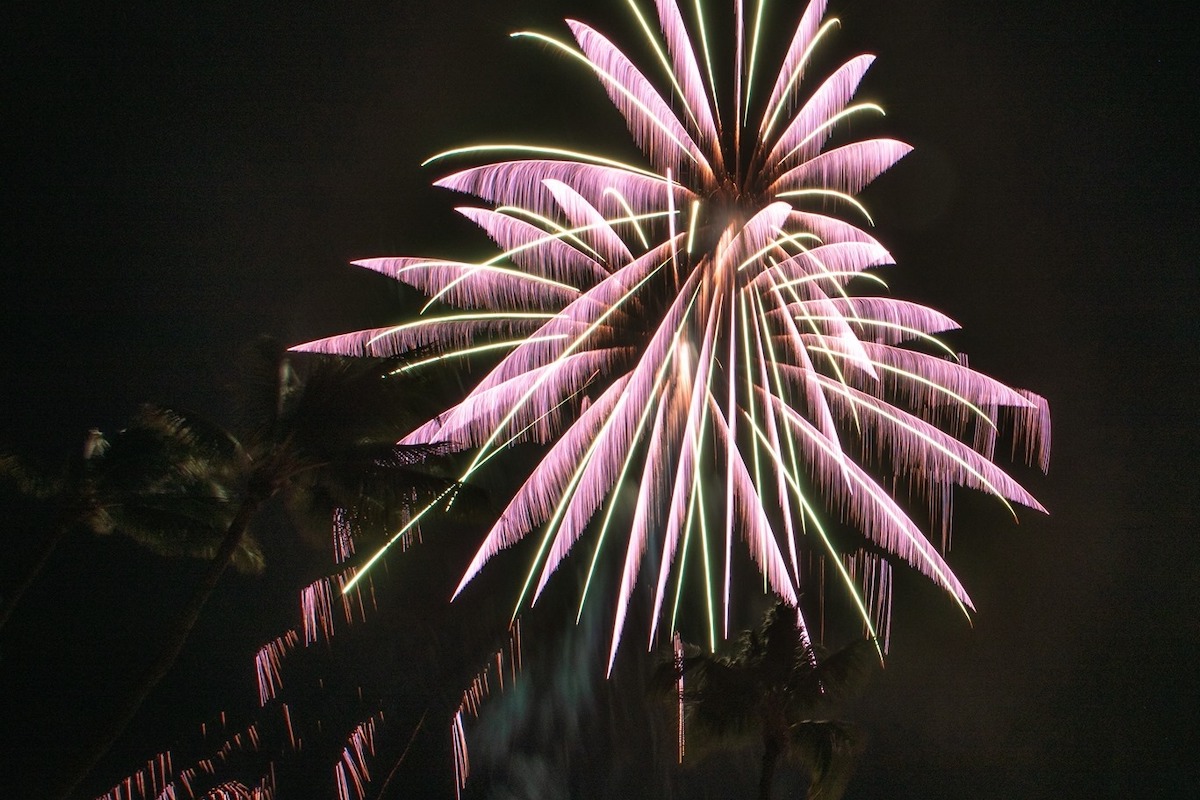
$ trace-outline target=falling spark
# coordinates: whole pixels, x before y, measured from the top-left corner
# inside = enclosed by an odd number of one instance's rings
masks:
[[[672,636],[674,665],[677,676],[678,724],[678,763],[682,764],[685,754],[685,730],[684,725],[685,705],[684,682],[684,655],[682,639],[677,630]]]
[[[541,528],[517,609],[540,571],[532,603],[570,550],[590,534],[593,554],[580,604],[592,593],[602,552],[624,550],[608,666],[612,669],[634,588],[645,572],[656,572],[659,589],[650,630],[675,630],[675,618],[661,626],[663,588],[673,584],[699,593],[711,642],[728,633],[739,537],[768,589],[793,605],[804,595],[824,606],[823,565],[830,564],[881,653],[890,631],[892,563],[905,563],[939,586],[966,614],[973,603],[926,530],[948,531],[952,487],[968,486],[1010,504],[1045,510],[991,460],[998,428],[1012,438],[1014,455],[1047,468],[1050,420],[1044,399],[976,372],[937,336],[958,326],[938,310],[872,292],[887,286],[875,273],[894,259],[861,224],[874,224],[858,193],[912,149],[893,138],[854,138],[844,123],[882,119],[880,105],[851,102],[874,57],[854,56],[817,84],[808,75],[840,23],[823,19],[827,0],[810,0],[771,75],[760,70],[772,60],[762,2],[749,17],[739,1],[731,19],[707,18],[697,0],[690,28],[675,0],[655,0],[659,35],[630,2],[665,80],[643,71],[607,38],[581,21],[566,21],[577,46],[533,31],[514,34],[566,53],[599,81],[646,159],[639,165],[563,148],[506,143],[456,148],[428,160],[509,158],[462,168],[435,185],[479,198],[487,207],[458,209],[497,242],[502,254],[481,264],[418,258],[371,259],[358,263],[415,287],[454,313],[310,342],[295,349],[382,357],[436,345],[439,358],[491,351],[498,361],[466,397],[403,439],[408,445],[443,441],[478,450],[463,481],[515,444],[535,441],[547,450],[484,539],[458,589],[459,593],[493,556]],[[720,108],[710,35],[722,29],[734,33],[732,94]],[[444,498],[422,509],[341,589],[345,591]],[[457,776],[467,769],[461,708],[453,723]],[[633,508],[615,501],[623,484],[636,490]],[[856,223],[822,212],[823,204],[850,210]],[[689,551],[698,547],[704,556],[684,574]],[[831,536],[835,523],[858,534]]]
[[[458,711],[453,717],[451,730],[454,761],[454,773],[456,798],[460,798],[462,789],[466,788],[466,782],[469,777],[470,767],[466,744],[465,732],[463,728],[462,712]]]
[[[331,530],[333,543],[334,559],[335,563],[342,564],[355,554],[354,538],[350,516],[345,508],[337,507],[333,512]]]
[[[515,684],[521,665],[521,635],[520,620],[515,618],[509,629],[509,639],[506,645],[494,653],[487,661],[484,666],[473,678],[465,691],[451,721],[451,733],[456,794],[462,792],[470,773],[470,767],[464,715],[479,717],[482,702],[492,694],[491,678],[494,674],[497,681],[497,690],[503,692],[505,688],[504,676],[506,656],[511,673],[509,685]]]
[[[298,643],[299,637],[296,629],[291,629],[285,634],[262,646],[256,654],[255,659],[256,674],[260,706],[265,706],[268,701],[275,698],[282,684],[281,665],[288,652],[294,649]]]
[[[111,789],[95,800],[178,800],[184,797],[194,800],[245,798],[249,800],[272,800],[275,793],[274,766],[272,762],[269,773],[264,775],[256,786],[249,786],[237,781],[224,781],[201,793],[197,792],[197,775],[217,776],[219,764],[227,764],[235,751],[242,752],[257,751],[261,745],[257,724],[251,723],[228,738],[208,757],[199,759],[194,765],[177,772],[170,752],[161,753],[147,762],[146,766],[121,780]]]
[[[299,750],[298,742],[292,720],[290,709],[288,703],[282,703],[281,709],[284,719],[290,748],[294,751]]]
[[[95,800],[149,800],[173,794],[173,770],[171,754],[167,751],[159,754],[147,761],[144,767],[125,777],[108,791],[98,796]]]
[[[371,717],[357,725],[349,734],[340,759],[334,767],[335,781],[338,791],[338,800],[362,800],[366,795],[366,787],[371,779],[367,763],[368,759],[376,754],[374,742],[377,722],[382,720],[382,713],[377,713]]]
[[[354,570],[348,570],[342,573],[318,579],[302,590],[300,596],[302,623],[305,645],[310,646],[323,638],[328,642],[335,634],[335,597],[345,623],[350,624],[357,620],[365,620],[366,613],[361,590],[357,585],[359,573]],[[374,601],[372,593],[372,606]]]

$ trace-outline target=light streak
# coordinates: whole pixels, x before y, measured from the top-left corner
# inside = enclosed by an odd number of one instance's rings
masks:
[[[550,155],[591,164],[614,168],[653,179],[663,179],[660,174],[622,162],[600,156],[563,148],[540,146],[517,143],[490,144],[466,146],[443,151],[425,160],[421,165],[423,167],[442,159],[462,155],[510,151],[516,153],[527,153],[541,155]]]
[[[609,416],[576,467],[562,494],[550,520],[545,526],[545,532],[538,550],[532,561],[531,566],[512,614],[512,621],[516,618],[535,573],[563,515],[578,486],[580,479],[592,456],[617,416],[615,409]],[[548,575],[544,575],[535,595],[534,603],[544,586]]]
[[[865,111],[873,111],[882,116],[886,116],[884,109],[876,104],[870,103],[864,103],[851,106],[834,115],[813,130],[784,155],[781,161],[785,161],[822,133],[833,127],[836,123],[853,114]],[[853,201],[852,197],[840,193],[844,199],[848,197]]]
[[[808,515],[821,541],[843,580],[844,585],[872,639],[877,641],[877,636],[869,613],[858,592],[856,585],[842,563],[840,557],[828,537],[816,514],[812,510],[806,499],[799,484],[784,467],[781,455],[774,447],[761,430],[751,422],[751,430],[778,465],[780,474],[784,477],[803,509]]]
[[[874,227],[875,223],[867,209],[863,204],[851,195],[839,191],[826,188],[811,188],[778,192],[775,196],[780,199],[784,198],[814,196],[821,196],[832,197],[848,203],[861,213],[870,225]]]
[[[639,220],[633,218],[637,216],[624,195],[619,191],[611,187],[607,187],[603,193],[606,196],[613,196],[625,211],[635,229],[644,249],[649,249],[650,245],[644,230]]]
[[[692,255],[695,237],[695,233],[699,216],[700,200],[694,200],[692,204],[688,230],[686,250],[687,254]]]
[[[516,415],[519,410],[547,377],[548,373],[536,380],[514,405],[494,431],[480,447],[480,451],[459,480],[465,481],[477,469],[489,447],[494,443],[500,432]],[[558,357],[557,362],[581,347],[584,341],[640,289],[648,281],[664,266],[660,265],[638,282],[593,323]]]
[[[582,62],[601,76],[612,86],[643,112],[672,142],[678,146],[681,152],[694,162],[700,161],[692,151],[692,147],[679,140],[660,118],[649,109],[636,95],[631,92],[614,76],[590,60],[582,53],[552,37],[532,31],[522,31],[511,34],[513,38],[529,37],[555,47],[568,55]]]
[[[958,354],[939,339],[923,331],[898,323],[883,320],[860,318],[856,321],[863,326],[892,329],[929,343],[939,348],[954,360],[958,361]],[[826,315],[813,315],[805,314],[803,319],[811,321],[838,321],[845,318]]]
[[[791,234],[787,234],[781,231],[779,237],[770,241],[755,251],[737,266],[739,272],[753,266],[760,266],[762,258],[768,253],[785,243],[805,236],[816,239],[817,237],[812,234],[803,234],[799,235]]]
[[[376,551],[353,577],[345,585],[342,590],[343,595],[348,594],[361,578],[366,575],[372,566],[398,541],[402,540],[407,532],[417,526],[421,519],[430,511],[437,507],[441,501],[451,494],[456,488],[452,487],[445,490],[432,502],[427,505],[418,512],[404,525],[389,538],[387,542]]]
[[[761,135],[761,140],[766,141],[786,104],[786,99],[803,72],[817,44],[832,28],[840,26],[840,21],[836,18],[831,18],[823,24],[814,37],[797,65],[789,77],[785,90],[778,99],[774,108],[767,116]]]
[[[538,336],[508,340],[464,348],[430,357],[409,363],[388,373],[393,376],[407,372],[434,363],[453,358],[463,358],[495,350],[513,348],[529,342],[555,341],[570,337],[566,334],[554,334],[556,335]]]
[[[748,124],[749,118],[754,75],[758,57],[758,49],[762,26],[763,14],[766,4],[766,0],[760,0],[757,4],[754,22],[751,47],[748,62],[743,121],[743,125]]]
[[[638,421],[633,438],[635,442],[639,440],[652,407],[661,408],[661,404],[656,404],[659,392],[677,351],[679,339],[688,320],[695,301],[693,296],[693,301],[684,312],[683,317],[674,334],[671,345],[657,373],[649,395],[650,401],[646,404]],[[616,506],[616,493],[614,492],[600,529],[593,557],[588,570],[576,619],[577,624],[582,615],[584,605],[602,549],[603,544]],[[631,446],[624,460],[615,485],[619,489],[623,482],[637,450]]]
[[[531,312],[482,312],[475,313],[447,315],[435,318],[424,318],[390,327],[370,338],[367,344],[373,344],[384,338],[403,331],[428,327],[451,322],[472,321],[538,320],[546,320],[554,318],[555,314]]]
[[[943,444],[895,414],[890,413],[874,404],[855,396],[847,386],[833,384],[819,375],[816,379],[832,390],[841,394],[856,408],[861,408],[887,419],[918,437],[927,445],[939,451],[955,462],[988,489],[1005,507],[1016,521],[1016,511],[997,487],[964,459]]]
[[[735,301],[730,303],[727,372],[730,377],[727,381],[727,404],[725,416],[730,429],[726,447],[726,476],[724,574],[722,600],[722,635],[727,638],[729,634],[729,618],[732,563],[732,546],[734,522],[734,478],[735,458],[740,458],[736,445],[737,440],[736,415],[738,382],[734,378],[737,374],[738,340],[737,329],[739,301],[743,294],[741,290],[735,288]],[[732,276],[731,280],[736,288],[737,276]]]
[[[664,216],[663,211],[626,218],[605,219],[601,222],[560,230],[541,239],[534,240],[510,249],[481,264],[471,265],[471,269],[449,283],[435,294],[431,298],[421,309],[422,314],[451,290],[480,271],[491,271],[502,274],[520,275],[551,285],[557,285],[578,292],[576,288],[516,270],[495,266],[495,262],[507,259],[516,254],[539,247],[549,241],[574,238],[576,234],[621,223]],[[425,265],[415,265],[410,270]],[[674,214],[671,210],[665,214]]]
[[[539,223],[549,228],[598,260],[602,260],[602,255],[574,233],[550,218],[536,212],[516,206],[499,206],[494,211],[516,217],[523,217]],[[636,216],[636,212],[627,204],[623,202],[623,206],[629,216]],[[537,240],[536,245],[544,244],[546,240]],[[633,224],[640,227],[640,223],[636,220],[632,220]],[[623,201],[623,197],[617,192],[617,197]]]
[[[766,1],[759,0],[748,20],[744,0],[735,0],[732,25],[712,23],[699,0],[688,24],[674,0],[658,0],[659,38],[635,0],[627,1],[657,64],[666,70],[672,89],[664,97],[616,46],[582,23],[569,21],[580,48],[536,32],[515,33],[584,62],[624,116],[650,167],[563,148],[508,143],[471,145],[439,153],[424,163],[473,156],[504,159],[454,172],[438,184],[484,199],[491,211],[462,212],[510,248],[482,262],[418,260],[381,270],[422,290],[432,303],[477,309],[320,342],[325,353],[391,338],[392,350],[433,342],[443,351],[399,370],[506,351],[468,396],[406,437],[406,445],[450,440],[475,451],[458,482],[469,481],[516,442],[532,437],[551,446],[485,539],[455,595],[500,551],[540,531],[516,607],[538,600],[552,573],[586,532],[596,534],[579,606],[595,595],[605,552],[624,549],[608,665],[612,668],[635,586],[652,567],[642,561],[650,545],[662,552],[650,628],[654,638],[671,588],[671,629],[696,606],[682,594],[702,590],[710,647],[731,628],[734,530],[738,525],[766,586],[793,604],[799,591],[829,557],[871,637],[891,615],[879,598],[891,577],[866,569],[876,556],[837,551],[821,519],[841,511],[886,558],[906,558],[966,610],[970,597],[897,499],[938,500],[962,484],[1040,510],[1031,496],[959,436],[990,435],[1005,408],[1029,460],[1046,457],[1045,401],[923,352],[931,347],[958,358],[934,333],[955,327],[948,317],[916,303],[868,294],[888,284],[868,270],[889,262],[887,252],[861,227],[875,222],[856,194],[911,149],[891,139],[861,139],[826,150],[828,135],[846,119],[885,113],[879,104],[850,102],[870,57],[847,61],[804,102],[801,81],[838,22],[818,18],[823,2],[804,12],[765,101],[760,71],[770,55]],[[710,31],[733,36],[725,49],[736,58],[722,127]],[[422,508],[342,587],[345,592],[449,494]],[[638,491],[630,523],[622,531],[618,496],[627,481]],[[856,221],[796,209],[820,199]],[[850,559],[872,599],[864,603],[845,559]],[[921,418],[932,403],[939,426],[964,433],[952,435]],[[724,488],[708,471],[724,457]],[[496,332],[494,341],[465,340],[475,331]],[[803,466],[820,489],[806,490]],[[631,255],[635,236],[643,255]]]
[[[750,292],[751,305],[756,311],[755,318],[759,323],[755,331],[760,380],[756,387],[769,397],[776,396],[782,400],[784,385],[780,375],[778,362],[759,295]],[[777,481],[785,525],[786,538],[794,577],[799,584],[799,569],[795,534],[790,505],[784,485],[784,477],[777,468]],[[764,413],[771,442],[778,449],[780,441],[779,426],[773,404],[764,403]],[[792,456],[791,467],[793,473],[797,472],[794,450],[790,450]],[[771,390],[773,376],[775,389]],[[792,442],[788,437],[789,450]],[[766,372],[769,365],[770,375]]]
[[[783,405],[784,417],[810,441],[820,448],[829,452],[830,446],[818,437],[810,435],[802,425],[798,424],[798,419],[792,410]],[[900,526],[910,540],[921,545],[928,545],[924,540],[918,542],[916,536],[908,531],[908,526],[904,524],[910,521],[898,515],[885,503],[880,509]],[[926,555],[922,552],[926,565],[935,572],[936,576],[943,585],[951,583],[950,576]],[[850,473],[851,477],[859,486],[872,495],[877,494],[876,489],[854,473]],[[970,614],[962,600],[952,594],[952,598],[968,619]],[[828,541],[815,518],[813,520],[819,532],[828,545]],[[839,569],[849,578],[838,559]],[[865,608],[861,607],[861,598],[858,604],[865,615]],[[875,634],[873,628],[871,632],[874,638]]]
[[[720,126],[720,105],[717,98],[716,85],[710,47],[707,36],[707,29],[704,23],[704,16],[701,0],[694,0],[694,5],[704,58],[704,62],[706,66],[712,107],[717,118],[717,125]]]
[[[936,382],[928,379],[916,373],[878,361],[871,361],[874,368],[893,373],[915,382],[925,385],[953,399],[973,412],[991,428],[996,429],[996,425],[986,413],[967,398]],[[848,354],[839,351],[811,345],[806,348],[810,351],[822,352],[833,357],[844,358],[849,358]]]
[[[663,68],[666,75],[671,84],[676,95],[684,106],[689,118],[699,127],[697,117],[670,64],[657,39],[637,4],[634,0],[627,0],[627,4],[634,14],[641,28],[645,34],[647,40]]]
[[[774,284],[770,290],[774,292],[781,292],[786,289],[806,283],[828,280],[834,282],[834,278],[851,278],[860,277],[874,282],[884,289],[890,288],[886,282],[878,276],[870,273],[853,271],[838,271],[828,270],[818,274],[808,275],[798,278]]]

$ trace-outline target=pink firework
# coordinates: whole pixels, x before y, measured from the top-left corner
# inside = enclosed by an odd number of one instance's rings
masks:
[[[434,158],[472,158],[500,152],[506,159],[456,171],[435,184],[484,200],[486,206],[459,208],[503,250],[484,262],[398,256],[356,262],[426,292],[436,313],[389,327],[331,337],[296,349],[376,357],[429,347],[437,353],[404,369],[487,352],[500,361],[464,399],[405,438],[406,443],[450,441],[475,450],[464,480],[518,441],[541,443],[546,452],[485,538],[458,591],[495,555],[536,531],[539,542],[518,605],[539,593],[575,545],[591,549],[587,599],[602,552],[622,552],[609,666],[617,650],[635,583],[646,577],[653,585],[652,642],[664,619],[673,628],[687,574],[698,574],[712,644],[727,628],[739,538],[771,590],[791,605],[827,565],[877,641],[888,626],[891,564],[904,562],[940,586],[967,612],[972,601],[943,557],[951,491],[957,484],[1041,511],[1038,501],[991,461],[998,428],[1010,427],[1015,447],[1046,468],[1049,419],[1044,401],[972,370],[935,336],[958,326],[941,312],[887,295],[876,269],[894,261],[869,232],[870,217],[854,195],[911,150],[899,141],[878,137],[827,146],[846,119],[880,115],[880,107],[852,99],[873,57],[855,56],[819,81],[804,74],[838,22],[824,19],[826,0],[811,0],[770,80],[759,77],[762,1],[752,14],[737,0],[730,20],[705,21],[699,1],[682,10],[675,0],[655,0],[659,33],[633,0],[629,5],[646,35],[649,70],[641,69],[602,34],[582,22],[567,20],[574,45],[540,33],[517,33],[568,55],[598,78],[646,158],[641,165],[563,149],[513,145],[464,147]],[[716,31],[732,31],[735,68],[729,82],[716,80],[709,45]],[[831,520],[858,530],[861,548],[834,542]],[[920,516],[895,500],[898,485],[906,496],[927,498]],[[615,501],[621,485],[630,485],[633,504]],[[942,547],[933,545],[922,528],[943,531]]]

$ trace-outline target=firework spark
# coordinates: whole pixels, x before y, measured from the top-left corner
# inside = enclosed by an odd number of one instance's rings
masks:
[[[356,618],[366,620],[366,612],[360,587],[354,579],[354,570],[349,571],[318,579],[304,588],[300,594],[300,602],[305,646],[310,646],[323,637],[327,641],[333,638],[335,630],[335,595],[340,599],[341,615],[346,623],[352,624]],[[373,590],[369,598],[374,608]]]
[[[260,706],[265,706],[268,702],[276,697],[282,684],[281,665],[288,652],[294,649],[300,640],[296,629],[291,629],[283,635],[263,645],[257,652],[255,658],[255,666]]]
[[[646,158],[642,166],[563,149],[505,144],[459,148],[430,160],[498,154],[507,159],[455,171],[435,185],[480,198],[490,206],[458,209],[500,246],[502,253],[477,263],[427,258],[374,258],[355,263],[415,287],[452,313],[311,342],[298,350],[384,357],[421,346],[455,358],[490,349],[499,362],[464,399],[405,438],[408,443],[450,441],[476,450],[464,481],[511,444],[532,440],[547,450],[484,540],[458,591],[498,552],[540,530],[540,539],[518,605],[539,595],[570,549],[590,542],[592,573],[602,551],[624,549],[608,668],[617,651],[633,589],[647,570],[654,584],[652,643],[671,595],[671,629],[685,582],[700,590],[711,643],[728,634],[735,539],[740,537],[769,588],[791,605],[829,564],[875,639],[890,617],[890,564],[906,563],[940,586],[967,612],[970,596],[922,528],[942,527],[956,484],[1040,510],[1036,500],[991,461],[997,428],[1006,427],[1031,461],[1047,466],[1049,427],[1045,401],[973,371],[935,336],[958,326],[944,314],[909,301],[873,294],[883,282],[870,270],[894,263],[887,250],[860,225],[827,213],[833,207],[872,224],[856,194],[911,150],[888,137],[846,141],[845,119],[880,116],[880,106],[851,101],[874,57],[859,54],[816,83],[806,75],[837,24],[824,18],[826,0],[811,1],[782,53],[773,81],[764,81],[763,1],[750,17],[739,0],[729,23],[707,20],[699,0],[684,10],[673,0],[656,0],[657,34],[635,2],[629,0],[663,77],[653,80],[601,33],[580,21],[566,21],[576,45],[539,33],[515,33],[568,55],[596,76]],[[716,30],[732,30],[733,80],[718,79],[710,44]],[[929,500],[929,519],[901,506],[896,487]],[[617,488],[628,481],[637,492],[632,510],[616,502]],[[834,521],[859,532],[853,545],[831,528]]]
[[[356,726],[349,735],[340,760],[334,767],[335,782],[339,800],[360,800],[365,797],[366,786],[371,780],[367,764],[368,756],[375,756],[375,737],[377,720],[381,721],[381,714],[376,714]]]
[[[496,651],[463,692],[462,699],[451,720],[451,736],[456,787],[456,796],[460,797],[470,773],[470,764],[465,722],[465,715],[478,718],[483,702],[495,692],[505,692],[506,661],[509,674],[509,685],[514,684],[522,665],[520,619],[515,619],[509,630],[509,640],[506,647],[502,647]]]

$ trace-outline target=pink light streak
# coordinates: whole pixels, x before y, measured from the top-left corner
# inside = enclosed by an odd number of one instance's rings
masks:
[[[505,646],[496,651],[475,676],[464,692],[460,703],[451,720],[451,738],[456,796],[461,796],[461,792],[465,787],[470,774],[470,763],[465,720],[466,715],[478,718],[483,703],[494,691],[503,692],[505,688],[505,677],[506,665],[509,672],[509,685],[515,684],[521,668],[521,632],[520,619],[515,619],[509,629],[509,640]],[[492,688],[492,677],[496,681],[496,689]]]
[[[837,20],[824,21],[825,0],[810,1],[772,75],[757,72],[770,57],[761,47],[762,17],[710,21],[686,20],[675,0],[655,0],[659,35],[634,8],[657,62],[643,70],[608,38],[580,21],[566,21],[577,46],[536,32],[516,34],[569,54],[568,69],[582,63],[599,82],[645,155],[641,166],[559,148],[510,144],[465,146],[431,159],[513,157],[458,170],[436,185],[480,199],[485,206],[459,209],[503,248],[501,255],[480,263],[413,257],[370,259],[359,263],[426,292],[439,315],[299,345],[300,350],[379,356],[432,347],[438,356],[490,351],[494,366],[464,398],[405,438],[408,443],[447,441],[478,450],[464,481],[516,443],[537,442],[549,448],[486,536],[456,594],[500,551],[541,530],[517,610],[538,574],[533,603],[573,546],[592,535],[595,556],[581,602],[595,589],[594,563],[624,533],[624,566],[610,594],[617,607],[609,652],[610,671],[625,627],[630,596],[645,572],[657,583],[650,631],[675,630],[660,623],[668,585],[703,591],[710,629],[728,635],[739,537],[767,587],[789,603],[824,592],[823,564],[830,563],[882,653],[890,631],[892,564],[906,562],[945,590],[966,613],[971,600],[946,561],[952,491],[960,485],[1040,511],[1041,505],[992,461],[998,434],[1011,437],[1014,457],[1048,468],[1049,414],[1044,399],[974,371],[936,335],[958,327],[947,315],[914,302],[876,294],[887,287],[874,271],[893,263],[890,254],[860,224],[823,213],[830,205],[874,224],[856,194],[911,151],[907,144],[890,138],[852,138],[827,146],[849,118],[873,124],[883,109],[852,100],[874,57],[856,55],[809,88],[814,54],[832,42]],[[708,37],[715,30],[734,31],[733,104],[720,108]],[[330,599],[319,592],[312,597],[313,636],[331,616]],[[826,528],[840,522],[859,530],[861,543],[836,541]],[[626,481],[637,491],[632,509],[614,499]],[[700,553],[704,578],[683,567],[691,551]],[[458,715],[453,730],[463,745],[460,773],[466,769],[464,732]]]

